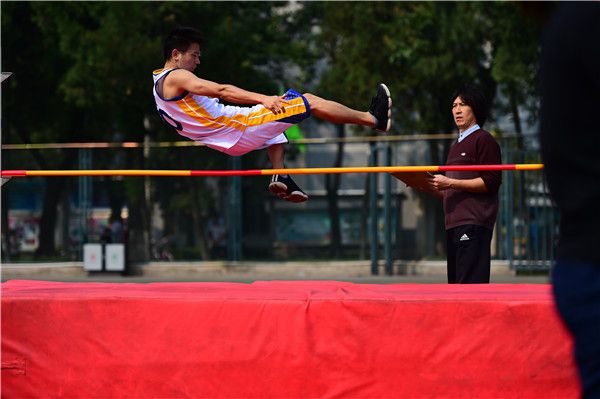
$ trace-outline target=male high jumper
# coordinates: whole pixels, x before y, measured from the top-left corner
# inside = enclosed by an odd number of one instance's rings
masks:
[[[177,27],[167,37],[164,44],[164,67],[153,72],[154,84],[153,92],[158,111],[162,119],[177,130],[179,134],[202,143],[211,148],[233,156],[239,156],[254,150],[267,148],[268,156],[274,169],[284,169],[284,145],[288,141],[283,131],[312,115],[324,120],[339,124],[347,123],[367,126],[387,133],[391,126],[391,108],[392,102],[388,88],[383,84],[379,84],[368,111],[358,111],[336,102],[324,99],[309,93],[301,94],[291,89],[281,96],[261,94],[244,90],[229,84],[222,84],[199,78],[193,72],[200,63],[202,38],[198,30],[188,27]],[[268,187],[269,191],[290,202],[305,202],[309,197],[296,184],[289,175],[274,175]],[[220,104],[219,99],[235,104],[254,105],[243,107]]]

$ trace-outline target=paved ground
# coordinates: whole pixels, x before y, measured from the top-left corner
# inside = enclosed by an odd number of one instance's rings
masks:
[[[445,261],[428,261],[412,262],[394,265],[393,276],[385,275],[383,265],[379,267],[380,275],[372,275],[370,262],[366,261],[296,262],[242,262],[233,264],[218,262],[152,262],[132,267],[127,275],[117,272],[87,272],[80,262],[50,263],[0,264],[0,276],[2,281],[18,279],[23,280],[39,280],[73,282],[108,282],[131,283],[172,282],[231,282],[250,283],[254,281],[277,280],[326,280],[345,281],[366,284],[400,284],[404,283],[441,284],[446,283]],[[526,276],[519,276],[503,261],[492,261],[491,283],[506,284],[545,284],[549,282],[548,275]]]

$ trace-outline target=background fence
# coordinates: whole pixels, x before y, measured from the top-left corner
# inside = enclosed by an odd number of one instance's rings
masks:
[[[180,178],[158,177],[64,177],[64,186],[54,207],[48,208],[47,197],[58,184],[55,177],[15,179],[2,187],[3,259],[13,261],[29,259],[39,250],[43,213],[55,211],[53,231],[54,259],[81,259],[83,242],[131,241],[133,233],[147,259],[186,259],[275,260],[299,258],[308,259],[385,259],[387,273],[397,261],[445,258],[442,208],[439,200],[412,190],[388,174],[354,174],[335,176],[301,175],[294,178],[312,199],[304,204],[288,204],[267,192],[268,177],[224,177]],[[61,159],[74,158],[73,169],[126,168],[178,169],[197,163],[207,169],[253,169],[269,166],[263,151],[240,157],[228,157],[191,142],[153,143],[147,140],[143,143],[114,143],[37,145],[3,145],[2,169],[37,169],[32,152],[41,151]],[[504,171],[500,195],[500,207],[493,244],[493,258],[507,260],[515,270],[546,271],[551,267],[558,230],[558,215],[549,198],[542,171]],[[297,139],[288,148],[288,167],[423,165],[442,164],[455,135],[417,135],[407,136]],[[503,163],[540,163],[538,151],[526,147],[522,136],[504,135],[497,138],[502,148]]]

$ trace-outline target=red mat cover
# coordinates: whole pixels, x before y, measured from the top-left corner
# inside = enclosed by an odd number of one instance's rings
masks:
[[[572,342],[556,315],[549,285],[424,285],[410,284],[378,285],[325,281],[285,281],[242,283],[66,283],[31,281],[9,281],[1,285],[2,337],[2,397],[125,398],[225,397],[234,398],[419,398],[423,397],[524,398],[576,398],[580,391],[571,354]]]

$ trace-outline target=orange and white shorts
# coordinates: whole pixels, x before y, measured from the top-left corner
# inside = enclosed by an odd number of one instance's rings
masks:
[[[254,150],[264,149],[274,144],[288,143],[288,140],[284,133],[286,129],[302,121],[310,116],[310,107],[308,102],[305,97],[290,88],[285,95],[287,100],[298,98],[302,98],[307,111],[262,124],[248,126],[237,142],[231,148],[225,149],[221,147],[214,147],[209,144],[207,146],[232,156],[239,156]],[[262,107],[262,105],[258,105],[254,107]]]

